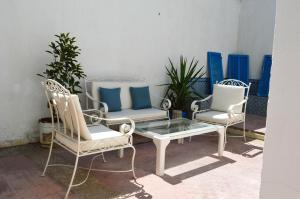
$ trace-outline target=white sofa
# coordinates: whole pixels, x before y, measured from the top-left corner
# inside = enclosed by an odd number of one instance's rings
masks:
[[[92,101],[93,108],[99,110],[103,113],[104,117],[112,119],[114,118],[127,117],[132,119],[136,122],[164,119],[169,118],[169,110],[171,106],[171,102],[170,100],[155,96],[154,90],[151,92],[152,88],[143,81],[125,80],[124,81],[120,80],[117,81],[113,80],[100,81],[94,80],[86,80],[85,85],[86,95],[87,99],[87,107],[89,101]],[[150,95],[153,108],[134,110],[132,108],[132,102],[130,93],[129,88],[132,87],[142,87],[145,86],[149,86],[150,90]],[[108,112],[108,108],[106,103],[100,101],[100,97],[98,91],[99,87],[106,88],[116,88],[121,87],[120,99],[121,97],[121,106],[122,110],[115,112]],[[160,103],[162,101],[161,107],[157,107],[153,106],[153,102],[158,100],[154,99],[160,98],[159,101]],[[114,125],[123,123],[120,121],[111,121],[106,123],[108,125]]]

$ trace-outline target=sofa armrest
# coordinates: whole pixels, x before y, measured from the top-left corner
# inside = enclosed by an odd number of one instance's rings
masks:
[[[167,98],[160,97],[155,95],[153,95],[151,96],[161,100],[160,107],[157,107],[153,106],[156,108],[161,109],[167,111],[171,108],[172,103],[170,102],[172,101]]]
[[[99,110],[103,112],[103,114],[107,114],[108,112],[108,107],[106,103],[104,102],[102,102],[98,100],[93,97],[87,92],[85,93],[87,97],[87,98],[91,100],[100,104],[101,105]]]
[[[161,108],[166,111],[168,111],[171,107],[172,103],[170,102],[172,101],[166,98],[163,98],[161,105]]]

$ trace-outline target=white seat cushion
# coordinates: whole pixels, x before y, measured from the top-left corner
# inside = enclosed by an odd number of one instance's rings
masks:
[[[141,109],[137,110],[129,109],[124,109],[120,111],[116,112],[108,112],[107,116],[105,117],[112,119],[116,118],[125,117],[129,118],[135,121],[135,122],[151,120],[159,119],[163,119],[167,117],[167,111],[162,110],[154,108],[149,108],[147,109]],[[122,121],[117,121],[113,123],[122,123]],[[107,122],[110,124],[112,124],[112,122]]]
[[[228,109],[230,105],[233,105],[239,103],[244,100],[245,88],[245,87],[240,86],[222,85],[218,84],[214,84],[214,87],[212,101],[211,109],[223,112],[227,112]],[[243,105],[234,108],[234,110],[238,113],[242,113],[242,109]]]
[[[211,123],[226,124],[229,118],[228,114],[227,112],[213,111],[209,111],[205,112],[196,114],[196,119],[202,121],[206,121]],[[231,122],[234,122],[243,121],[243,114],[233,114],[233,117],[231,118]]]
[[[129,143],[129,137],[125,135],[124,134],[110,129],[103,125],[96,125],[98,126],[94,126],[88,127],[92,139],[90,140],[81,140],[80,145],[80,152],[84,152],[107,148],[111,147],[115,147],[125,145]],[[55,138],[60,142],[69,148],[74,151],[77,151],[77,139],[75,136],[73,139],[61,133],[56,133],[56,134]]]

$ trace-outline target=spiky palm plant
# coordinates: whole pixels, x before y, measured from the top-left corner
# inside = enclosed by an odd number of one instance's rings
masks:
[[[189,65],[187,59],[181,55],[180,57],[179,70],[174,65],[169,57],[169,61],[170,67],[166,66],[167,75],[170,79],[171,83],[167,84],[164,84],[168,86],[166,93],[166,96],[171,100],[172,104],[172,110],[183,110],[187,102],[189,102],[192,97],[203,97],[195,91],[193,87],[197,80],[205,75],[205,70],[203,73],[204,66],[197,69],[198,61],[193,58]]]

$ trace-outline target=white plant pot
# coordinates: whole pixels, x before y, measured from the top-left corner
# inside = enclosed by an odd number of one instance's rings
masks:
[[[44,147],[49,147],[51,143],[52,139],[52,124],[51,122],[41,121],[40,119],[39,124],[40,140],[41,145]]]

